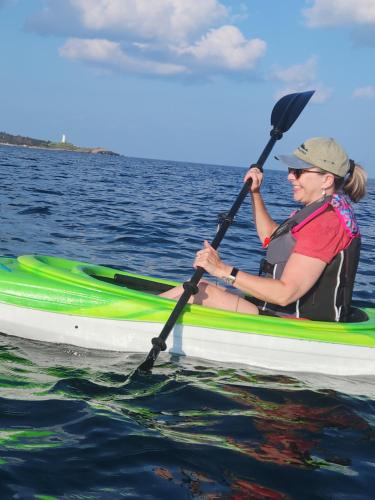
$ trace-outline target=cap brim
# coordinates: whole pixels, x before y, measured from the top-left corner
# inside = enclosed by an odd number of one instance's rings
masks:
[[[287,165],[289,167],[297,169],[306,169],[311,168],[314,166],[312,164],[308,163],[303,160],[300,159],[294,155],[280,155],[274,157]]]

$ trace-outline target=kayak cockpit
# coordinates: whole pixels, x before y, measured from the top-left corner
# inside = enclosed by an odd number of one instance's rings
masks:
[[[164,283],[139,277],[127,275],[120,274],[116,274],[112,277],[93,275],[91,274],[90,276],[95,279],[118,286],[128,288],[132,290],[151,294],[158,295],[171,289],[175,286],[169,285]]]
[[[171,289],[173,286],[165,283],[136,276],[131,276],[123,274],[116,274],[112,277],[96,275],[91,274],[90,276],[95,279],[118,286],[145,293],[156,295],[158,295]],[[347,323],[360,323],[368,321],[368,315],[360,307],[352,306],[350,310]]]

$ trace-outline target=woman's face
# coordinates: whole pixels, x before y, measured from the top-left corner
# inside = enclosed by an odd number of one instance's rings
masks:
[[[307,205],[319,199],[323,196],[323,190],[326,184],[327,173],[321,172],[314,167],[310,169],[299,170],[289,169],[288,180],[292,186],[294,200],[305,205]]]

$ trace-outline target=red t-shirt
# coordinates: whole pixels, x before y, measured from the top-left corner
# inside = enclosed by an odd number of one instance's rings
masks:
[[[349,245],[351,238],[340,221],[334,210],[328,209],[308,223],[295,233],[296,243],[293,252],[320,259],[328,264],[338,253]]]

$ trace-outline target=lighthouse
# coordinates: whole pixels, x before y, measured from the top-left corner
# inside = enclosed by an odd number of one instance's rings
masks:
[[[65,144],[66,142],[66,135],[64,134],[62,134],[61,143]]]

